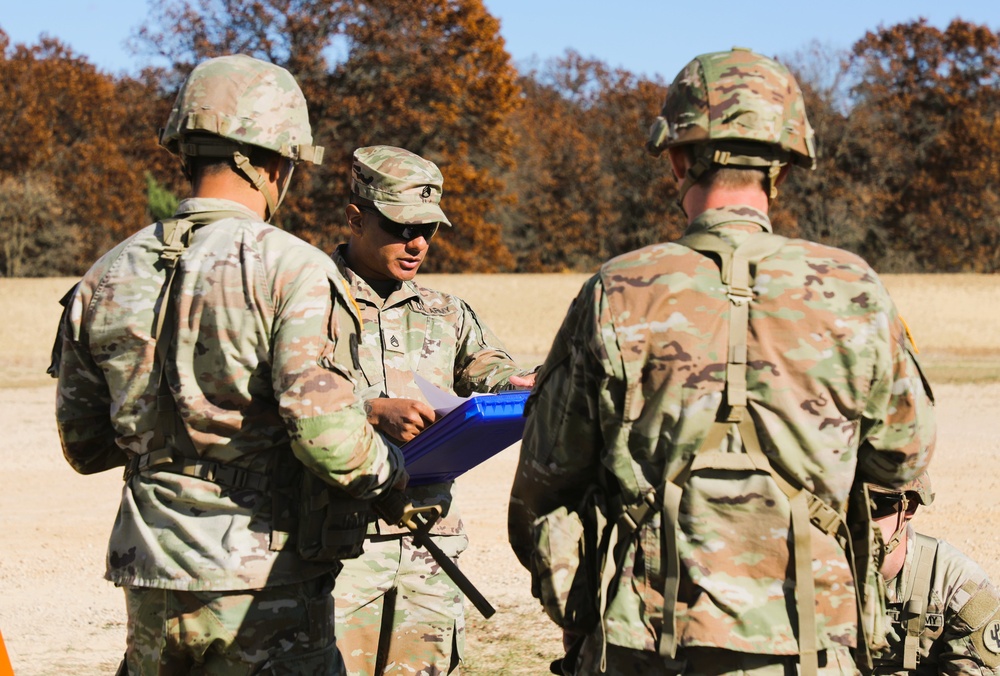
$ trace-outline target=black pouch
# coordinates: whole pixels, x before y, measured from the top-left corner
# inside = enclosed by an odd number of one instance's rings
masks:
[[[324,482],[309,471],[303,471],[300,486],[299,515],[296,539],[298,553],[305,561],[320,562],[329,562],[359,557],[363,552],[363,547],[369,524],[374,518],[371,502],[353,498]]]

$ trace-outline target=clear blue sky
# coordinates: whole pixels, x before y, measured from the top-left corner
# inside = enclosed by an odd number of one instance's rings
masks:
[[[516,65],[524,70],[573,49],[588,57],[650,77],[659,75],[668,80],[694,55],[740,45],[770,55],[788,55],[816,40],[835,48],[847,49],[868,30],[923,17],[941,28],[956,16],[1000,31],[1000,0],[810,0],[758,2],[719,0],[712,2],[658,0],[484,0],[488,9],[501,20],[501,31]],[[147,15],[147,3],[141,0],[4,0],[0,15],[0,26],[15,43],[36,43],[41,33],[59,38],[104,71],[135,73],[144,63],[129,53],[123,42]]]

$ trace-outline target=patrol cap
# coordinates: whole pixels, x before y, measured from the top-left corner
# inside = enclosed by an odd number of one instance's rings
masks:
[[[442,196],[443,176],[435,164],[402,148],[381,145],[360,148],[354,151],[351,176],[351,190],[353,194],[371,201],[382,215],[394,222],[404,224],[441,223],[452,226],[439,205]]]

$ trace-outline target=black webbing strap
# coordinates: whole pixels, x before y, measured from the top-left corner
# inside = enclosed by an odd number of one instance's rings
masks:
[[[131,457],[126,468],[126,480],[135,474],[145,471],[162,471],[194,477],[233,489],[250,489],[260,492],[267,492],[270,486],[270,478],[264,474],[252,471],[230,464],[191,458],[176,459],[173,449],[166,448]]]

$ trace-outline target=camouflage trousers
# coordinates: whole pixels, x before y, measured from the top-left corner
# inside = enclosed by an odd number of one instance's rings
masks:
[[[681,674],[685,676],[796,676],[798,663],[797,656],[743,653],[714,648],[689,648],[680,650],[676,660],[661,657],[658,653],[631,649],[607,644],[602,668],[602,640],[599,631],[587,636],[579,653],[575,669],[563,673],[578,675],[599,674],[649,676],[675,676]],[[819,651],[819,676],[852,676],[859,673],[849,647]]]
[[[344,568],[337,578],[335,590],[337,642],[350,676],[374,676],[378,674],[406,674],[410,676],[426,676],[457,673],[464,648],[464,596],[454,583],[439,567],[427,551],[414,545],[409,535],[371,536],[365,543],[365,552],[360,558],[346,561]],[[455,560],[468,544],[466,535],[431,536],[445,553]]]
[[[323,676],[344,674],[343,665],[336,647],[332,623],[333,605],[331,595],[334,575],[328,574],[301,583],[247,591],[196,592],[128,587],[124,588],[128,615],[127,642],[124,664],[132,676],[197,674],[226,676],[295,674]]]

